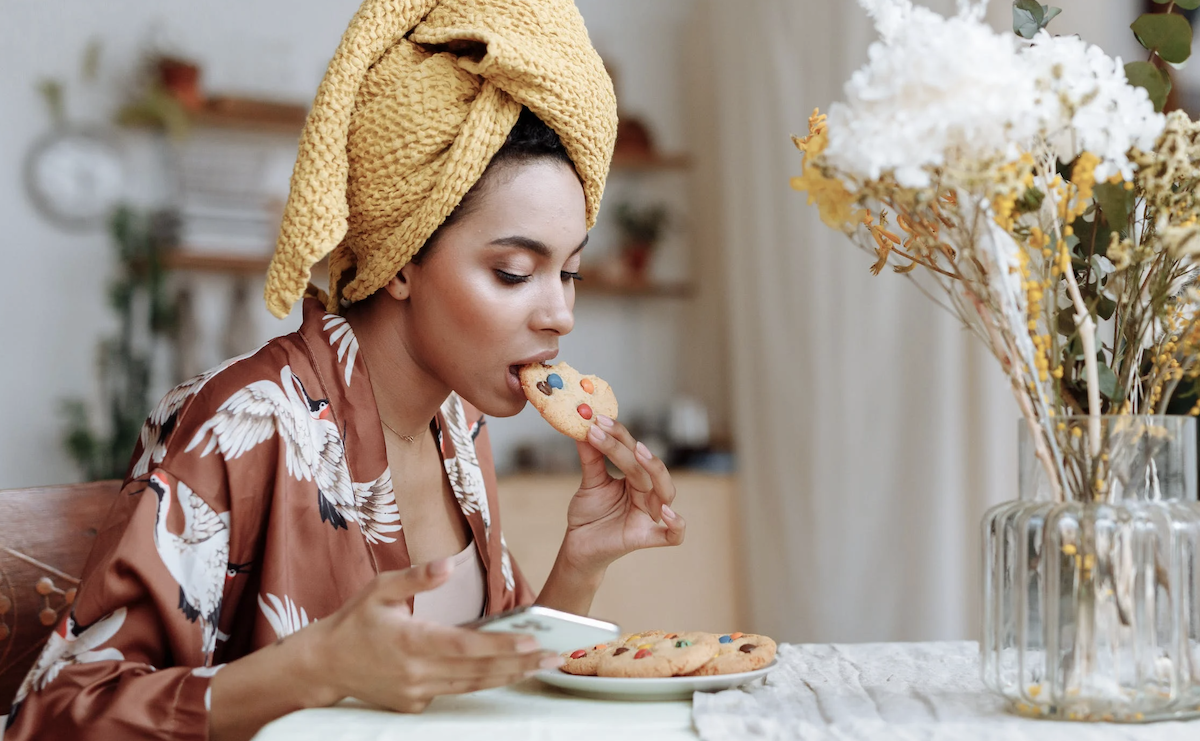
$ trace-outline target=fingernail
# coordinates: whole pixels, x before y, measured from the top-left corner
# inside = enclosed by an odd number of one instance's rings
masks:
[[[597,415],[597,421],[599,425],[607,429],[611,429],[614,423],[612,419],[607,416],[600,414],[602,415]]]
[[[593,425],[589,430],[588,436],[595,442],[602,442],[607,438],[607,434],[597,426]]]
[[[438,577],[450,574],[454,569],[454,563],[452,558],[446,558],[436,561],[430,562],[427,567],[430,576]]]
[[[636,445],[636,453],[638,458],[645,461],[651,461],[652,455],[648,449],[640,440]]]
[[[540,644],[535,638],[529,637],[520,639],[517,643],[517,648],[518,652],[525,653],[540,650]]]
[[[557,655],[553,655],[542,659],[539,664],[540,667],[544,669],[551,669],[559,667],[563,664],[563,660],[561,656]]]
[[[673,520],[677,518],[676,514],[668,505],[664,504],[662,506],[662,511],[664,516]]]

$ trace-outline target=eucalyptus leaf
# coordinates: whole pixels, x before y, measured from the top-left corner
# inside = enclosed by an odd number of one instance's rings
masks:
[[[1112,400],[1116,394],[1117,388],[1117,376],[1107,364],[1102,361],[1098,363],[1098,371],[1099,389],[1100,393],[1103,397]]]
[[[1013,32],[1025,39],[1032,39],[1041,28],[1045,13],[1042,4],[1036,0],[1013,0]]]
[[[1175,5],[1182,9],[1191,10],[1200,8],[1200,0],[1175,0]],[[1161,5],[1163,0],[1156,0],[1156,2],[1160,2]]]
[[[1097,184],[1094,189],[1094,197],[1111,228],[1124,231],[1128,221],[1128,215],[1131,209],[1133,198],[1133,192],[1125,190],[1124,183],[1106,183]]]
[[[1065,337],[1070,337],[1075,333],[1077,328],[1074,319],[1074,310],[1070,307],[1065,307],[1060,309],[1056,317],[1056,328],[1059,334]]]
[[[1106,276],[1115,271],[1115,265],[1105,256],[1098,254],[1093,254],[1091,260],[1091,266],[1094,273],[1098,276]]]
[[[1192,27],[1183,16],[1172,13],[1150,13],[1141,15],[1131,26],[1139,42],[1146,48],[1152,50],[1166,62],[1179,63],[1186,61],[1190,54],[1192,39]]]
[[[1057,16],[1062,12],[1062,8],[1051,6],[1043,6],[1044,15],[1040,25],[1044,28]],[[1195,1],[1200,2],[1200,0]]]
[[[1171,81],[1167,73],[1148,61],[1136,61],[1125,64],[1125,71],[1128,82],[1132,85],[1146,89],[1150,99],[1156,111],[1161,112],[1171,89]]]
[[[1114,314],[1117,305],[1115,301],[1101,295],[1096,306],[1097,315],[1104,320],[1110,320]]]

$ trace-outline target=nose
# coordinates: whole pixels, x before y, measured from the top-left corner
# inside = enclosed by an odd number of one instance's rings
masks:
[[[557,285],[553,285],[545,291],[534,320],[535,324],[534,329],[540,331],[550,331],[557,335],[565,335],[573,329],[574,321],[573,307],[574,301],[574,287],[569,283],[560,283],[556,281]]]

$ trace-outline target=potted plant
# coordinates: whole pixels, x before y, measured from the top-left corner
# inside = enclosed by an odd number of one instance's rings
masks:
[[[645,282],[651,256],[665,229],[668,219],[668,210],[663,204],[650,204],[640,207],[628,202],[620,202],[615,209],[615,219],[621,235],[620,247],[624,269],[630,283],[638,284]]]

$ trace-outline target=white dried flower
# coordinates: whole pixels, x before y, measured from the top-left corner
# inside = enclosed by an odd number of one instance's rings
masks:
[[[992,29],[982,19],[982,5],[960,1],[958,14],[947,18],[907,0],[858,0],[874,20],[881,38],[868,49],[868,62],[851,76],[845,87],[846,101],[829,107],[829,143],[823,157],[834,168],[860,181],[875,180],[890,172],[902,187],[928,187],[932,168],[1014,159],[1023,151],[1033,151],[1041,140],[1052,144],[1066,162],[1085,149],[1101,158],[1095,175],[1101,182],[1117,172],[1129,179],[1134,168],[1126,156],[1132,146],[1150,150],[1163,126],[1163,117],[1154,111],[1145,90],[1128,85],[1122,63],[1076,37],[1053,37],[1042,30],[1032,43]]]

